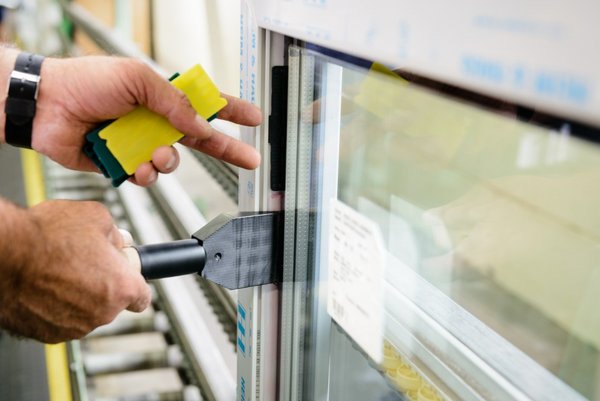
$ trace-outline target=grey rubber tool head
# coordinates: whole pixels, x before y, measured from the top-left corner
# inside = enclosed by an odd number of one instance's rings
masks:
[[[279,216],[276,212],[240,214],[236,216],[226,215],[221,215],[214,219],[192,236],[203,246],[206,252],[206,263],[201,273],[202,277],[230,289],[235,289],[280,282],[281,276],[281,265],[278,247]]]

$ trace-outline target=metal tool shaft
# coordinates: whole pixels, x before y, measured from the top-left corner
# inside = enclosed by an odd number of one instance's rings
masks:
[[[238,216],[220,215],[192,235],[192,239],[134,247],[138,254],[141,267],[141,274],[148,280],[196,273],[209,280],[228,289],[236,289],[281,282],[281,254],[277,234],[280,230],[278,214],[273,212],[257,213],[242,213]]]

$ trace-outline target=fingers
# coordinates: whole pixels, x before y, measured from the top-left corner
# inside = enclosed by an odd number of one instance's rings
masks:
[[[174,147],[170,146],[163,146],[155,149],[152,155],[152,163],[158,172],[165,173],[169,173],[175,170],[179,164],[179,155],[177,151]]]
[[[132,270],[137,272],[141,272],[141,261],[137,250],[133,248],[134,242],[133,237],[129,231],[122,229],[118,229],[119,232],[122,238],[122,247],[120,250],[127,260],[129,266]]]
[[[151,110],[166,117],[172,125],[186,135],[194,135],[197,129],[194,120],[196,113],[184,93],[172,85],[147,66],[140,64],[137,76],[136,89],[140,103],[146,106]],[[221,93],[228,103],[218,114],[219,118],[239,124],[251,126],[259,125],[262,120],[262,114],[259,108],[248,102],[226,94]]]
[[[228,103],[218,114],[218,118],[221,119],[230,121],[234,123],[249,126],[258,126],[262,121],[262,114],[260,109],[251,103],[233,96],[221,93],[221,96],[225,98]]]
[[[246,169],[253,169],[259,166],[261,160],[260,155],[252,146],[226,135],[213,128],[210,124],[201,118],[197,118],[197,122],[201,127],[201,131],[200,135],[191,135],[189,140],[187,137],[180,141],[185,145],[227,162]],[[218,114],[219,119],[227,120],[239,124],[249,126],[258,126],[262,121],[262,114],[260,109],[254,105],[244,100],[222,93],[221,94],[229,103]]]
[[[147,187],[155,183],[158,178],[158,172],[150,162],[146,162],[139,165],[135,172],[133,177],[129,180],[142,187]]]
[[[166,117],[173,126],[181,132],[188,135],[198,130],[195,118],[197,114],[183,92],[172,85],[165,79],[159,75],[147,66],[141,63],[133,64],[138,67],[133,76],[135,80],[133,87],[136,93],[136,97],[139,103],[147,107],[151,110]]]
[[[133,312],[141,312],[149,306],[151,302],[151,291],[150,287],[139,272],[132,269],[128,269],[127,273],[131,278],[130,285],[134,288],[129,299],[129,303],[126,309]],[[135,250],[132,251],[137,253]]]
[[[126,309],[133,312],[141,312],[147,308],[151,302],[151,291],[150,287],[141,274],[141,263],[138,252],[133,247],[128,247],[120,250],[121,255],[123,255],[127,262],[126,268],[122,271],[128,290],[125,292],[126,296]]]
[[[250,146],[223,134],[211,127],[206,120],[197,115],[184,93],[179,90],[146,66],[139,64],[137,74],[132,76],[135,81],[134,87],[138,101],[153,111],[166,117],[173,126],[189,138],[181,142],[187,145],[230,163],[248,169],[256,168],[260,162],[260,157],[257,151]],[[259,125],[262,119],[260,109],[248,102],[223,94],[222,96],[228,101],[228,105],[219,112],[219,118],[246,125]],[[150,185],[157,178],[150,173],[149,166],[140,166],[135,174],[135,182],[143,186]],[[164,165],[156,165],[160,172],[162,167],[166,167],[166,160]]]
[[[125,247],[121,249],[121,253],[125,256],[128,262],[129,267],[133,270],[139,272],[141,272],[141,261],[138,253],[137,250],[132,247]]]
[[[116,247],[118,249],[120,249],[125,246],[124,243],[124,237],[120,230],[113,224],[107,237],[110,243]]]
[[[134,241],[132,236],[130,232],[124,229],[118,229],[119,233],[121,234],[123,243],[123,247],[130,247],[134,245]]]
[[[151,290],[141,274],[141,263],[138,252],[132,247],[133,243],[133,237],[128,231],[121,229],[117,229],[115,225],[114,230],[119,237],[119,243],[118,252],[122,255],[125,260],[125,265],[120,268],[118,281],[120,282],[122,307],[134,312],[140,312],[146,309],[151,303]]]
[[[146,309],[151,304],[151,291],[149,286],[141,274],[141,263],[138,252],[129,245],[129,246],[117,250],[123,258],[126,266],[121,266],[119,277],[122,305],[125,308],[133,312],[140,312]],[[122,240],[123,244],[132,244],[133,242],[129,233],[125,231]]]
[[[198,117],[198,123],[202,128],[202,133],[198,136],[186,136],[179,142],[189,147],[198,150],[216,158],[246,169],[253,169],[259,166],[261,160],[260,155],[253,147],[220,132],[214,128],[207,122]]]
[[[158,173],[170,173],[176,169],[179,164],[179,154],[175,148],[168,146],[164,146],[156,149],[153,153],[152,158],[152,162],[142,163],[136,170],[133,176],[129,180],[135,184],[146,187],[154,184],[158,178]]]

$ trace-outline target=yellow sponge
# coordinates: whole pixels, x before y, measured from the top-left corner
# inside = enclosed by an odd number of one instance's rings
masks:
[[[160,146],[170,146],[184,136],[172,126],[166,118],[152,112],[144,107],[139,107],[128,114],[116,120],[104,122],[87,134],[83,151],[98,167],[106,177],[110,177],[114,186],[118,186],[134,173],[140,164],[151,160],[153,151]],[[172,84],[186,94],[196,112],[209,121],[216,117],[218,112],[228,104],[201,66],[197,65],[180,75],[176,74],[171,79]]]
[[[153,151],[160,146],[170,146],[184,136],[172,126],[165,117],[159,115],[143,107],[139,107],[108,125],[99,132],[99,137],[106,142],[106,146],[128,175],[132,175],[140,164],[151,160]],[[220,109],[227,105],[227,101],[220,96],[220,92],[200,65],[196,65],[187,71],[172,80],[172,84],[184,92],[199,115],[208,120],[214,118]]]

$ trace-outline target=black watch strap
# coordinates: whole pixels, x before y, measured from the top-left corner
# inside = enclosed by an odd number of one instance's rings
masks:
[[[6,142],[12,145],[25,148],[31,148],[33,121],[36,110],[36,101],[39,89],[41,65],[45,57],[24,52],[19,54],[16,60],[15,67],[10,76],[8,86],[8,94],[5,107],[6,118],[5,129],[5,138]]]

